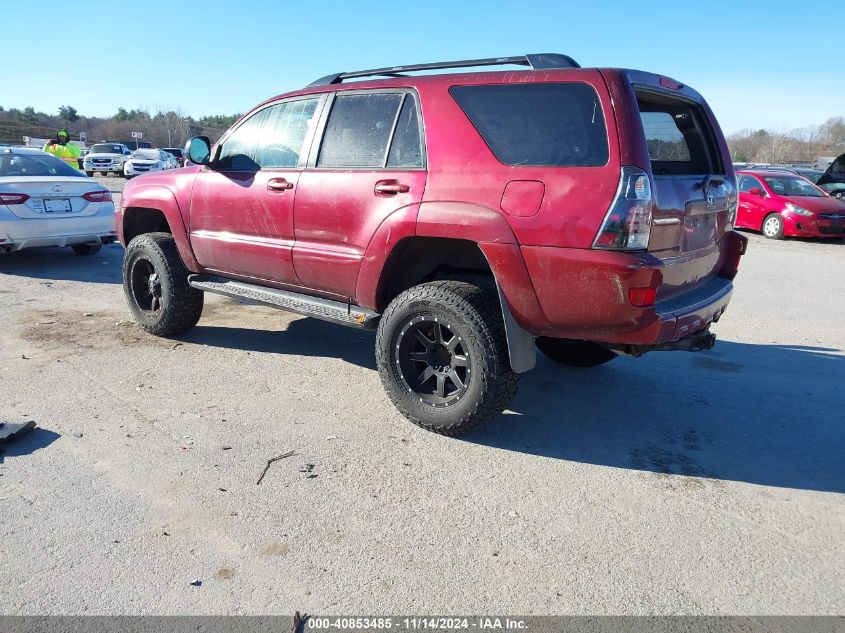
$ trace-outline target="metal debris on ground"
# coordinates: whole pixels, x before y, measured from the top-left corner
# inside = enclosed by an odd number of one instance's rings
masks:
[[[256,486],[260,484],[268,470],[271,464],[279,460],[295,455],[295,451],[288,451],[288,452],[274,457],[267,460],[267,462],[256,483]]]
[[[192,586],[198,587],[202,585],[202,581],[198,578],[195,578],[191,583],[188,583]]]
[[[19,437],[27,433],[36,427],[36,423],[31,420],[23,423],[8,423],[0,422],[0,443],[10,442]]]
[[[308,473],[312,472],[315,466],[314,464],[304,464],[300,467],[299,472]]]

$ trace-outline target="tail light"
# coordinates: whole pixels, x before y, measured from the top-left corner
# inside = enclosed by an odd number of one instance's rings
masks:
[[[110,191],[106,190],[98,190],[86,193],[82,197],[87,200],[91,202],[107,202],[112,200],[112,196]]]
[[[646,172],[636,167],[623,166],[621,170],[621,176],[617,191],[593,244],[593,248],[617,250],[644,250],[648,247],[652,217],[652,190],[650,180]]]
[[[656,297],[657,289],[653,287],[647,287],[643,288],[629,288],[629,301],[633,307],[650,307],[654,305]]]
[[[29,200],[30,196],[26,194],[16,193],[0,193],[0,203],[7,204],[22,204]]]

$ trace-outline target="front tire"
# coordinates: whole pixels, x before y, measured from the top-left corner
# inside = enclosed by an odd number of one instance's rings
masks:
[[[85,172],[86,176],[91,177],[93,177],[95,173],[94,171],[88,171],[86,170]]]
[[[168,336],[181,333],[195,326],[202,314],[204,293],[188,285],[188,272],[179,254],[173,236],[167,233],[148,233],[134,237],[127,247],[123,263],[123,280],[124,292],[133,316],[144,330],[158,336]]]
[[[376,339],[376,358],[380,376],[389,397],[398,410],[413,423],[425,429],[442,435],[455,436],[474,430],[504,410],[517,390],[520,375],[511,370],[500,304],[494,297],[477,286],[460,281],[442,280],[419,285],[403,292],[392,301],[381,318]]]
[[[558,363],[575,367],[585,368],[598,366],[609,362],[617,357],[615,353],[593,342],[545,337],[538,337],[537,346],[543,354]]]
[[[101,244],[76,244],[71,246],[71,247],[76,254],[82,256],[86,256],[93,255],[99,252],[101,248]]]
[[[776,213],[771,213],[764,220],[761,228],[763,235],[767,238],[777,240],[783,239],[784,235],[784,225],[782,217]]]

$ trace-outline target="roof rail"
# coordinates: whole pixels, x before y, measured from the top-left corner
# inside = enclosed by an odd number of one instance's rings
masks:
[[[383,76],[402,77],[404,72],[485,66],[494,66],[514,64],[528,66],[533,70],[538,70],[568,68],[580,68],[579,64],[570,56],[556,53],[544,53],[505,57],[450,61],[408,65],[332,74],[321,78],[311,83],[308,87],[336,84],[341,83],[347,79],[375,76]]]

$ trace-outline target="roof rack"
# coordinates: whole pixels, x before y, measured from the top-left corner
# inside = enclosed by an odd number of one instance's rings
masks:
[[[338,73],[325,76],[311,83],[308,87],[337,84],[349,79],[376,76],[401,77],[405,72],[486,66],[515,65],[529,66],[533,70],[539,70],[569,68],[580,68],[579,64],[570,56],[556,53],[543,53],[506,57],[490,58],[437,62]]]

